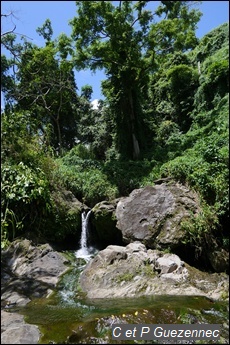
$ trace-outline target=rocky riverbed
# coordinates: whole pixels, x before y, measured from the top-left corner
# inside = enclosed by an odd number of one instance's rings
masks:
[[[101,251],[87,264],[80,277],[80,284],[82,289],[90,299],[99,299],[153,295],[176,295],[203,296],[219,300],[228,298],[228,290],[229,284],[228,275],[224,273],[205,273],[191,267],[184,262],[176,254],[165,253],[158,250],[148,250],[141,242],[137,241],[124,247],[111,245]],[[14,241],[8,249],[2,253],[2,276],[1,315],[2,333],[1,338],[2,344],[37,344],[41,336],[38,326],[25,323],[23,316],[15,312],[16,307],[23,307],[36,298],[46,298],[53,292],[62,274],[70,269],[70,261],[64,257],[62,253],[56,251],[48,244],[34,246],[28,239]]]
[[[124,247],[111,245],[97,254],[88,264],[82,273],[80,279],[81,288],[87,293],[87,298],[107,298],[136,297],[150,295],[172,295],[205,296],[214,299],[221,299],[228,294],[228,275],[224,273],[216,273],[210,274],[206,272],[202,272],[190,266],[181,260],[177,255],[156,250],[148,249],[140,241],[136,241]]]
[[[36,325],[30,325],[25,323],[23,316],[17,313],[12,313],[10,308],[22,307],[29,303],[33,298],[46,297],[53,291],[61,275],[68,270],[68,261],[61,254],[54,250],[50,245],[46,244],[35,246],[28,240],[24,239],[13,242],[7,250],[2,252],[1,261],[2,266],[1,275],[1,344],[37,344],[41,335],[40,331]]]

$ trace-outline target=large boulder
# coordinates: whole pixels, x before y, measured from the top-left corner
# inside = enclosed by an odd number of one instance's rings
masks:
[[[215,273],[211,274],[206,273],[193,268],[185,263],[175,254],[165,253],[158,250],[148,249],[140,242],[136,241],[124,247],[111,245],[98,253],[87,265],[81,274],[80,279],[80,284],[82,289],[86,294],[88,298],[108,298],[135,297],[149,295],[184,295],[205,296],[216,299],[220,299],[224,296],[228,296],[229,283],[227,274],[219,274]]]
[[[197,257],[197,248],[189,238],[190,232],[186,231],[186,224],[192,226],[192,218],[201,215],[201,210],[200,199],[197,193],[178,183],[168,178],[155,181],[155,186],[147,186],[143,188],[134,190],[128,197],[122,197],[113,201],[104,201],[95,205],[92,210],[92,231],[91,235],[99,245],[97,249],[103,249],[108,245],[112,244],[123,245],[136,241],[140,241],[151,249],[168,250],[178,255],[185,261],[191,265],[202,269],[228,273],[229,267],[228,253],[218,246],[211,236],[209,239],[205,238],[201,245],[201,250]],[[204,249],[208,247],[208,251]]]
[[[92,219],[91,217],[92,228],[91,235],[92,241],[98,243],[99,247],[104,248],[110,244],[122,244],[122,234],[120,230],[116,226],[117,221],[115,211],[116,213],[116,208],[119,198],[115,200],[110,202],[107,201],[103,201],[95,205],[92,210]]]
[[[207,254],[208,257],[210,262],[211,266],[215,272],[229,272],[229,252],[228,252],[224,249],[223,248],[211,250],[213,249],[211,247]]]
[[[30,240],[25,239],[23,240],[15,240],[6,250],[2,252],[2,257],[1,261],[2,267],[1,277],[2,287],[1,301],[19,306],[23,306],[29,302],[31,297],[44,297],[48,295],[56,285],[61,275],[69,269],[68,260],[58,252],[54,250],[49,244],[45,244],[34,246]]]
[[[30,240],[24,239],[18,239],[11,243],[9,247],[2,252],[1,259],[1,313],[1,325],[2,329],[1,340],[1,344],[37,344],[41,335],[38,326],[26,324],[23,316],[14,311],[13,313],[9,312],[11,308],[24,306],[28,303],[35,297],[47,297],[53,290],[56,286],[61,275],[69,269],[69,261],[61,254],[53,249],[49,244],[44,244],[35,246]]]
[[[181,227],[181,222],[199,213],[200,208],[196,194],[184,186],[177,183],[163,183],[159,185],[149,186],[135,190],[127,197],[121,198],[117,205],[116,212],[117,224],[117,228],[121,230],[123,241],[129,243],[136,240],[140,241],[150,248],[163,249],[167,248],[173,250],[181,245],[184,239],[184,233]]]

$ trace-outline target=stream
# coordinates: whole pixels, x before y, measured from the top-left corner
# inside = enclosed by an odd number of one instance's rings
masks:
[[[67,251],[62,253],[70,259],[71,265],[69,271],[62,276],[54,292],[47,298],[33,298],[31,302],[24,307],[10,309],[24,315],[26,323],[38,325],[42,335],[39,342],[41,344],[127,344],[139,343],[142,344],[165,343],[154,340],[150,341],[139,340],[112,340],[112,325],[117,323],[136,324],[196,324],[200,323],[213,324],[220,324],[220,337],[219,344],[229,344],[229,332],[228,328],[229,320],[229,315],[228,302],[214,301],[205,297],[183,296],[148,296],[135,298],[103,299],[86,299],[85,295],[82,291],[79,284],[79,277],[87,262],[96,254],[96,250],[88,245],[88,232],[90,212],[82,214],[82,232],[78,251]],[[213,341],[206,342],[198,341],[173,341],[167,340],[164,342],[168,344],[191,343],[208,343],[213,344]]]
[[[219,344],[227,344],[229,336],[228,325],[229,319],[228,302],[216,302],[204,297],[176,296],[155,296],[136,298],[104,299],[98,299],[90,300],[85,298],[78,284],[78,278],[86,262],[82,258],[77,258],[73,268],[63,276],[54,293],[48,298],[36,298],[24,307],[20,309],[20,313],[24,315],[27,323],[35,324],[39,326],[42,335],[39,344],[77,344],[81,343],[94,344],[113,344],[123,343],[131,344],[135,342],[129,340],[123,341],[113,340],[111,331],[113,323],[144,324],[194,324],[198,323],[217,324],[221,325],[220,337]],[[158,343],[157,341],[145,342],[142,340],[134,343]],[[200,344],[203,341],[196,341]],[[170,343],[169,339],[166,343]]]

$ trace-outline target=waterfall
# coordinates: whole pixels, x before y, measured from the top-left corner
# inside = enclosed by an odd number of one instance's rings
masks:
[[[89,248],[87,245],[89,226],[89,220],[91,212],[91,209],[87,214],[84,210],[81,216],[82,224],[82,229],[80,241],[80,249],[75,252],[75,256],[78,258],[84,258],[85,260],[89,260],[91,256],[92,248]]]
[[[83,249],[87,251],[87,244],[88,232],[88,228],[89,218],[91,213],[91,209],[86,215],[86,212],[84,211],[81,216],[82,224],[82,230],[80,244],[80,249]]]

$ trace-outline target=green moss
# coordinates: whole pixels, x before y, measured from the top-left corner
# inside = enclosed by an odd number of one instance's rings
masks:
[[[224,290],[221,294],[221,300],[228,300],[229,296],[229,291],[228,290]]]
[[[147,264],[143,266],[142,269],[142,273],[146,276],[150,278],[152,278],[156,276],[156,274],[153,269],[152,265],[148,264]]]
[[[116,279],[117,283],[119,283],[124,282],[122,281],[128,282],[132,280],[133,280],[133,279],[135,275],[132,273],[127,272],[123,274],[117,276]]]

